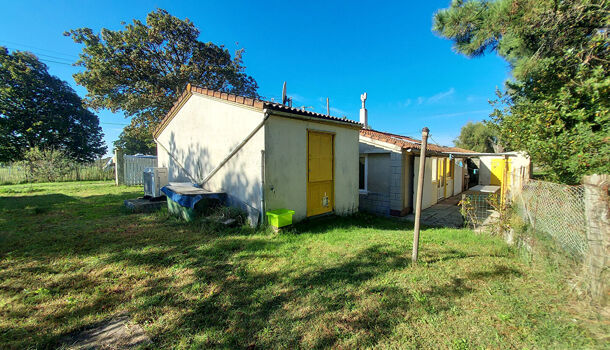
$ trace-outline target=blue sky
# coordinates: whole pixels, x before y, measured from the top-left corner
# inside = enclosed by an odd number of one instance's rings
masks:
[[[248,73],[256,79],[260,87],[259,93],[266,98],[280,98],[283,81],[287,81],[288,95],[293,97],[294,106],[308,106],[319,112],[325,112],[325,98],[330,97],[331,114],[357,120],[360,106],[360,93],[368,92],[369,123],[374,129],[418,137],[424,125],[430,128],[433,142],[450,146],[465,122],[485,119],[491,110],[488,100],[493,99],[496,88],[502,88],[505,80],[509,78],[509,64],[494,55],[472,59],[457,54],[452,50],[451,42],[435,35],[431,29],[434,11],[449,6],[450,0],[412,2],[408,1],[386,2],[373,5],[369,2],[287,1],[134,1],[0,1],[0,46],[35,52],[49,67],[50,73],[68,81],[82,97],[87,91],[74,83],[72,76],[78,69],[67,64],[76,60],[81,47],[62,35],[65,30],[88,26],[98,33],[101,28],[120,29],[122,21],[128,22],[135,18],[144,20],[147,13],[157,8],[163,8],[179,18],[189,18],[201,31],[200,40],[224,45],[230,50],[245,48],[244,60]],[[109,149],[127,121],[122,114],[98,111]]]

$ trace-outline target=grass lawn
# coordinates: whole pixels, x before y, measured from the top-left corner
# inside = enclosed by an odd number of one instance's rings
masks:
[[[140,195],[139,188],[117,187],[107,182],[66,183],[0,186],[0,348],[54,348],[65,336],[125,311],[151,335],[154,347],[197,348],[203,347],[250,348],[374,347],[399,348],[593,348],[607,345],[597,334],[608,334],[607,323],[578,319],[572,309],[576,302],[566,285],[564,270],[539,258],[529,262],[501,240],[456,229],[423,229],[419,266],[410,266],[412,227],[404,222],[362,215],[346,218],[328,218],[296,226],[292,232],[278,234],[246,228],[222,229],[202,222],[184,223],[168,216],[165,210],[154,214],[129,214],[122,209],[122,200]]]

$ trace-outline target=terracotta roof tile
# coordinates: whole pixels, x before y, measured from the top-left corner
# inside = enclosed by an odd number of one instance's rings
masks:
[[[366,137],[398,146],[404,149],[412,149],[421,150],[421,141],[410,137],[401,135],[367,129],[360,130],[360,135]],[[459,148],[453,147],[446,147],[428,143],[427,147],[427,151],[431,151],[436,153],[453,152],[461,152],[469,153],[473,152]]]
[[[183,103],[192,93],[196,93],[245,105],[253,107],[261,110],[265,108],[295,114],[308,116],[320,119],[340,122],[350,124],[354,126],[362,126],[358,122],[350,120],[346,118],[341,118],[287,106],[278,103],[250,98],[213,90],[188,84],[184,92],[177,100],[174,105],[166,115],[157,128],[154,133],[156,138],[160,133],[171,120],[179,108]]]

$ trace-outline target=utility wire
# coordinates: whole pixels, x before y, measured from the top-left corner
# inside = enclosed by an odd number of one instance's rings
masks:
[[[47,59],[39,58],[38,58],[40,61],[52,63],[60,64],[69,66],[75,68],[79,68],[79,67],[72,65],[74,64],[62,62]]]
[[[73,60],[74,56],[73,55],[53,50],[45,49],[25,44],[4,40],[0,40],[0,42],[3,42],[11,45],[15,45],[32,48],[37,50],[44,51],[57,54],[68,57]]]

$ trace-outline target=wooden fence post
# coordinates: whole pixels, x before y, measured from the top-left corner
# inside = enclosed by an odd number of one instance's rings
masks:
[[[418,184],[416,198],[415,214],[414,225],[414,235],[412,253],[412,262],[413,264],[417,263],[418,257],[419,244],[420,226],[420,221],[422,201],[423,193],[424,182],[425,164],[426,157],[427,139],[429,134],[429,130],[426,126],[422,130],[422,140],[420,152],[420,158],[418,178]]]
[[[592,175],[583,177],[585,215],[588,251],[585,257],[585,271],[589,280],[589,290],[594,303],[604,307],[608,305],[610,289],[609,287],[610,271],[610,201],[608,192],[610,187],[610,175]]]
[[[125,183],[125,178],[124,165],[125,167],[124,156],[123,151],[120,149],[115,149],[115,155],[114,159],[115,165],[115,183],[117,186],[122,185]]]

